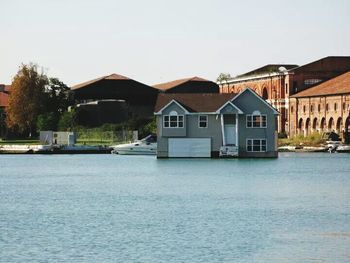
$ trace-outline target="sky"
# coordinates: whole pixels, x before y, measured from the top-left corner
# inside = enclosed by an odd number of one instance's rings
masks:
[[[49,77],[57,77],[68,85],[72,85],[114,73],[120,74],[150,85],[182,78],[197,76],[215,81],[221,71],[235,76],[267,64],[282,63],[303,65],[326,56],[350,56],[350,0],[270,0],[258,1],[246,0],[242,1],[232,0],[124,0],[0,0],[0,83],[10,84],[21,63],[37,63]]]

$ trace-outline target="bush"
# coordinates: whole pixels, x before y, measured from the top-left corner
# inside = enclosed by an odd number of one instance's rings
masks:
[[[47,112],[49,113],[40,114],[38,117],[36,127],[37,125],[37,130],[38,132],[43,131],[51,130],[55,131],[57,128],[58,117],[57,117],[55,113],[51,112]]]

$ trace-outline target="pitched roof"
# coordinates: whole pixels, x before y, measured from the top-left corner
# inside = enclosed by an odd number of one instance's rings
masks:
[[[113,74],[109,75],[98,78],[85,82],[72,86],[72,90],[77,89],[84,87],[102,80],[130,80],[129,78],[118,74]]]
[[[164,94],[162,93],[158,95],[154,112],[158,112],[173,100],[177,101],[181,105],[190,112],[214,112],[220,108],[224,104],[231,99],[237,95],[236,93],[222,93],[224,94],[216,93],[170,93]]]
[[[187,82],[194,81],[205,82],[209,82],[211,81],[198,77],[195,76],[195,77],[180,79],[164,83],[162,83],[154,85],[152,86],[160,90],[167,90],[178,86]]]
[[[0,92],[0,107],[7,107],[8,105],[8,100],[9,96],[8,93],[4,92]]]
[[[272,73],[277,72],[281,72],[282,69],[289,70],[298,67],[298,65],[292,64],[268,64],[253,70],[249,72],[237,76],[236,78],[240,78],[242,77],[258,75]]]
[[[350,92],[350,71],[348,71],[348,72],[324,82],[320,84],[305,90],[301,91],[297,93],[290,97],[306,97],[321,96],[330,95],[345,94],[349,94]]]

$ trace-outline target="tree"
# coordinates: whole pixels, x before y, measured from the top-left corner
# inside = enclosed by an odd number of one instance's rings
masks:
[[[45,99],[46,103],[45,107],[47,112],[52,112],[59,116],[64,112],[65,112],[70,104],[70,95],[69,91],[70,91],[69,87],[58,79],[56,78],[49,78],[49,81],[47,86],[45,90],[46,97]]]
[[[63,131],[73,131],[73,130],[76,125],[77,114],[75,110],[73,108],[71,111],[67,111],[62,114],[60,119],[58,123],[58,130]]]
[[[217,79],[217,83],[218,82],[221,84],[225,83],[226,81],[226,83],[231,79],[232,79],[231,75],[228,73],[220,73],[220,74]]]
[[[57,116],[58,115],[53,112],[47,112],[49,113],[44,113],[39,115],[37,119],[36,127],[38,132],[43,131],[52,130],[56,130],[57,128],[58,121]]]
[[[7,113],[6,122],[9,128],[17,131],[23,134],[26,133],[30,136],[35,129],[38,115],[43,112],[45,103],[45,88],[48,83],[48,79],[42,72],[38,72],[38,66],[34,64],[25,65],[23,63],[15,76],[11,85],[11,92],[9,96],[9,104],[6,110]]]

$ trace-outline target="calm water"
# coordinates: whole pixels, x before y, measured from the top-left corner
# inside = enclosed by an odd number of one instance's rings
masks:
[[[90,155],[24,156],[0,155],[0,262],[250,262],[350,262],[350,154],[292,154],[284,153],[276,160],[157,160],[153,157],[138,156]]]

